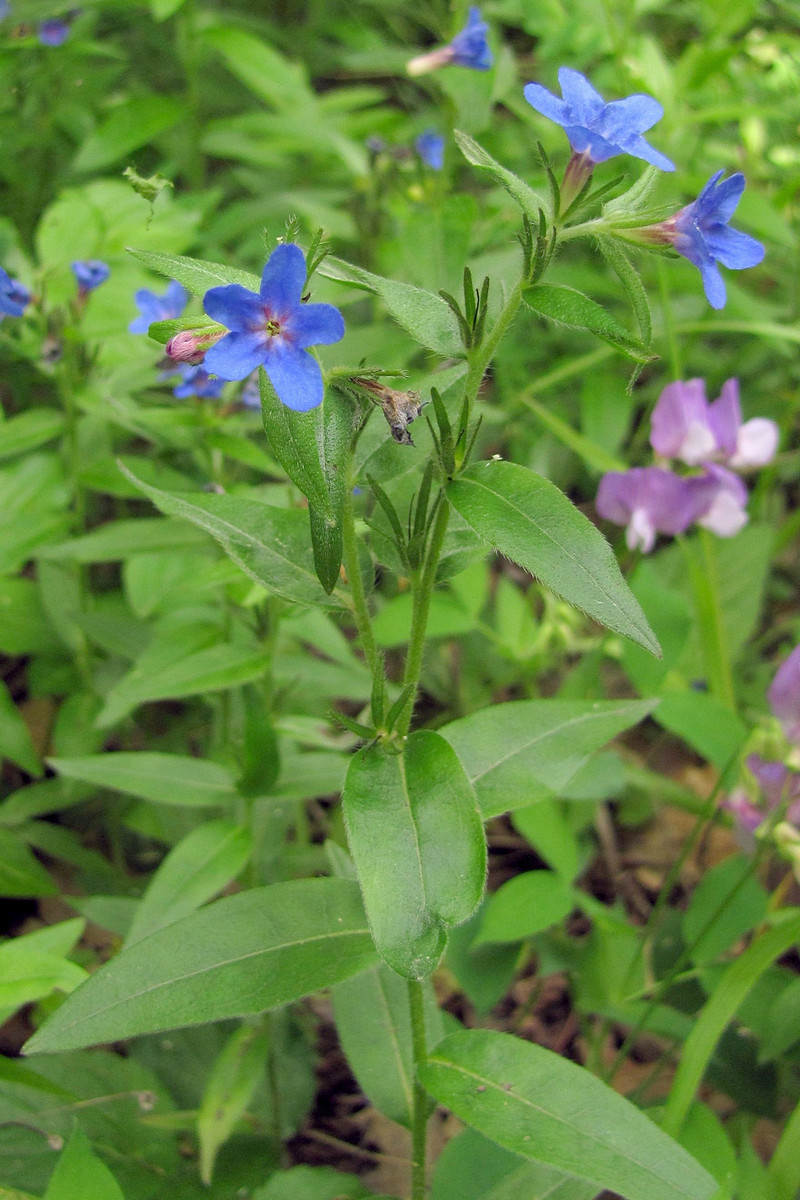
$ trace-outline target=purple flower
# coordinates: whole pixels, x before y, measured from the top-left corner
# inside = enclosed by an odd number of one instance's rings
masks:
[[[50,47],[57,47],[63,44],[66,40],[69,34],[69,25],[64,21],[57,19],[52,19],[41,22],[38,28],[38,38],[41,44]]]
[[[415,141],[415,149],[424,163],[433,169],[439,171],[443,169],[445,144],[444,138],[434,131],[428,130],[419,135]]]
[[[179,399],[184,399],[194,396],[205,398],[215,399],[220,396],[226,381],[217,377],[212,378],[204,365],[193,365],[181,363],[176,367],[183,381],[173,388],[173,395]]]
[[[731,813],[741,830],[748,835],[752,835],[765,818],[765,812],[750,800],[744,788],[736,788],[731,794],[723,798],[721,802],[721,807]],[[750,836],[746,840],[746,848],[752,849],[754,845],[754,839]]]
[[[6,315],[18,317],[22,315],[31,298],[30,292],[17,280],[11,278],[4,269],[0,266],[0,320]]]
[[[716,459],[735,469],[744,470],[764,465],[774,457],[778,441],[778,428],[774,422],[765,418],[754,418],[746,423],[742,422],[737,379],[729,379],[723,384],[719,398],[711,404],[707,403],[703,379],[671,383],[662,391],[652,415],[651,444],[658,454],[668,458],[678,458],[690,466]]]
[[[141,314],[128,325],[129,332],[136,334],[147,334],[151,324],[161,321],[175,319],[181,316],[189,299],[188,292],[174,279],[168,286],[164,294],[160,295],[148,289],[138,289],[133,297]]]
[[[652,550],[658,533],[674,535],[684,532],[696,517],[706,497],[692,485],[694,481],[681,478],[668,471],[656,467],[632,468],[624,473],[612,472],[603,476],[597,493],[596,508],[600,516],[626,528],[626,543],[630,549],[640,548],[646,554]]]
[[[800,744],[800,644],[792,651],[779,668],[766,695],[773,713],[779,719],[787,739],[796,744]]]
[[[736,535],[748,521],[746,506],[748,498],[747,489],[738,476],[721,466],[708,463],[703,476],[684,480],[694,493],[697,509],[695,519],[697,523],[721,537],[731,537]]]
[[[563,66],[558,73],[563,99],[559,98],[538,83],[528,83],[524,89],[525,100],[537,111],[564,128],[574,154],[592,166],[621,154],[630,154],[666,171],[675,170],[674,164],[651,146],[641,135],[663,117],[663,109],[655,99],[645,94],[638,94],[619,100],[606,103],[580,72]]]
[[[715,309],[721,309],[726,303],[726,289],[717,262],[730,269],[745,269],[759,264],[764,258],[764,247],[755,239],[729,226],[729,222],[737,206],[745,185],[744,175],[737,173],[720,183],[724,171],[720,170],[711,177],[695,200],[665,222],[649,228],[663,234],[663,240],[673,245],[674,249],[700,270],[705,293],[709,303]]]
[[[407,64],[407,72],[411,75],[420,75],[447,65],[455,65],[485,71],[491,68],[493,61],[493,56],[488,44],[488,25],[483,21],[478,7],[470,7],[467,25],[453,39],[450,44],[423,55],[417,56]]]
[[[71,266],[81,292],[85,294],[103,284],[110,277],[110,268],[106,263],[99,260],[84,260],[72,262]]]
[[[323,399],[324,385],[319,364],[306,349],[312,345],[337,343],[345,334],[344,321],[338,309],[328,304],[304,304],[301,300],[306,278],[305,256],[299,246],[290,243],[278,245],[265,265],[259,294],[252,292],[237,283],[213,288],[204,294],[205,313],[232,330],[207,352],[205,364],[208,371],[230,380],[242,380],[262,364],[279,399],[294,411],[307,411],[319,405]]]

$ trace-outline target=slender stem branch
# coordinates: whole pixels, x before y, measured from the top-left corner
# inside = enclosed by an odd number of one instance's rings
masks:
[[[699,551],[685,539],[679,539],[687,561],[693,592],[695,611],[701,636],[701,643],[704,662],[712,694],[732,711],[736,712],[736,699],[727,633],[725,627],[719,591],[719,579],[716,551],[711,534],[702,528],[699,532]]]
[[[408,989],[411,1020],[413,1056],[415,1072],[413,1095],[412,1136],[412,1177],[411,1200],[425,1200],[426,1192],[426,1144],[427,1122],[429,1111],[429,1099],[425,1090],[417,1080],[416,1069],[426,1061],[427,1055],[424,1009],[424,994],[421,981],[408,980]]]
[[[521,304],[526,281],[522,278],[514,288],[492,327],[478,346],[474,348],[469,357],[469,367],[465,383],[465,393],[468,398],[470,412],[486,370],[490,364],[499,344],[511,325]]]
[[[402,735],[407,734],[412,716],[423,658],[428,618],[438,565],[449,519],[449,503],[443,495],[440,500],[434,523],[430,544],[422,572],[414,589],[411,630],[403,680],[403,688],[412,688],[397,724],[397,728]]]
[[[375,639],[359,562],[352,495],[352,485],[351,472],[348,468],[348,481],[345,491],[345,500],[342,521],[343,561],[350,586],[353,613],[365,655],[374,678],[383,674],[383,662]]]

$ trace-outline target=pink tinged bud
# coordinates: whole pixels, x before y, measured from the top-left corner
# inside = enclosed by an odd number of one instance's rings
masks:
[[[166,354],[172,361],[196,365],[203,362],[207,350],[219,340],[226,331],[223,327],[219,325],[218,329],[189,330],[182,330],[169,340],[166,346]]]
[[[445,46],[423,55],[417,56],[408,62],[406,66],[407,75],[417,76],[434,71],[453,62],[454,58],[454,49],[450,46]]]
[[[772,711],[780,722],[786,736],[791,742],[800,743],[800,646],[796,646],[778,670],[768,691],[767,696]]]

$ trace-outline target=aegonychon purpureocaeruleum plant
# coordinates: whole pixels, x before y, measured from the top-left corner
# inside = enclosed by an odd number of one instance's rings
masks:
[[[675,251],[698,267],[709,305],[722,308],[726,294],[719,268],[742,269],[761,262],[761,245],[728,225],[745,182],[717,171],[692,203],[654,215],[650,193],[659,172],[672,172],[680,191],[681,169],[644,138],[663,113],[649,94],[606,101],[579,71],[560,69],[561,99],[534,81],[522,93],[535,112],[563,127],[572,151],[560,182],[544,157],[545,200],[464,132],[454,138],[466,161],[509,192],[519,206],[516,275],[475,281],[465,265],[462,297],[420,289],[335,258],[320,234],[303,245],[297,226],[268,248],[260,279],[232,264],[202,261],[152,250],[133,250],[139,260],[171,281],[163,293],[137,290],[130,333],[149,334],[167,349],[161,378],[180,377],[173,396],[186,402],[234,395],[252,407],[257,389],[270,457],[306,499],[307,511],[278,499],[273,489],[255,497],[218,487],[192,492],[123,467],[126,489],[214,539],[233,563],[287,612],[334,611],[355,634],[369,681],[369,704],[335,717],[357,748],[349,762],[341,800],[349,852],[331,850],[330,874],[250,888],[151,927],[139,915],[122,949],[67,998],[27,1044],[31,1054],[70,1050],[227,1018],[244,1019],[218,1061],[250,1098],[237,1064],[264,1054],[264,1038],[249,1018],[370,973],[401,1010],[407,1087],[400,1119],[412,1131],[410,1197],[427,1197],[426,1130],[436,1101],[513,1157],[517,1194],[589,1200],[604,1188],[635,1200],[713,1200],[718,1183],[677,1140],[697,1080],[668,1107],[664,1129],[588,1071],[530,1042],[483,1028],[445,1033],[430,984],[453,932],[472,918],[486,894],[485,820],[515,806],[509,762],[527,753],[542,699],[504,701],[434,729],[420,722],[417,704],[435,589],[462,545],[502,553],[596,623],[654,656],[661,654],[657,639],[601,531],[552,483],[522,463],[478,456],[484,381],[511,326],[524,323],[540,338],[548,321],[601,338],[641,367],[656,370],[642,282],[627,251]],[[734,536],[745,522],[747,493],[739,473],[766,466],[777,452],[777,429],[764,418],[743,422],[735,379],[709,404],[701,379],[667,382],[650,420],[655,465],[604,474],[597,500],[598,515],[625,527],[628,550],[650,553],[658,535],[681,536],[694,522],[719,537]],[[337,305],[315,299],[331,283],[374,298],[442,367],[427,395],[402,387],[393,366],[363,353]],[[546,279],[562,248],[572,242],[605,256],[641,319],[639,336],[628,332],[593,296]],[[568,757],[573,736],[586,755],[649,712],[649,702],[578,701],[554,730],[553,765]],[[410,625],[404,661],[387,669],[370,594],[378,555],[408,582]],[[228,787],[242,813],[274,782],[271,722],[248,700],[242,771]],[[493,64],[486,22],[475,8],[448,45],[410,60],[409,75],[461,68],[485,73]],[[110,271],[104,261],[74,261],[76,328]],[[37,299],[5,270],[0,275],[0,310],[5,318],[26,320]],[[387,487],[364,465],[376,452],[407,456],[409,491]],[[624,155],[648,163],[646,173],[623,194],[601,175],[609,161]],[[415,144],[424,165],[439,174],[447,148],[441,134],[428,131]],[[206,1133],[200,1160],[204,1183],[211,1183],[218,1146]],[[325,349],[341,342],[350,363],[325,369]],[[785,694],[780,672],[769,698],[784,722]],[[125,709],[112,685],[104,712],[109,724]],[[769,800],[764,759],[749,766]],[[190,293],[201,301],[204,315],[183,316]],[[746,803],[735,795],[726,803],[740,816]]]

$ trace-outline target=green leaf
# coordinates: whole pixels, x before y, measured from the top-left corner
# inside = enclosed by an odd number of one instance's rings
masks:
[[[747,727],[738,715],[730,710],[723,702],[710,694],[687,690],[671,691],[662,695],[655,717],[659,724],[679,736],[722,771],[738,753],[748,735]]]
[[[648,348],[652,342],[652,317],[648,298],[640,275],[617,240],[606,237],[599,237],[598,244],[602,253],[614,270],[624,287],[635,313],[639,327],[643,345]]]
[[[55,990],[70,992],[87,977],[87,972],[66,958],[80,938],[85,927],[85,921],[75,918],[26,934],[13,937],[0,945],[0,1024],[6,1020],[23,1005],[45,998]]]
[[[94,1200],[125,1200],[123,1193],[116,1180],[104,1163],[94,1154],[88,1136],[79,1130],[74,1130],[56,1165],[43,1200],[85,1200],[89,1196]]]
[[[150,4],[150,9],[154,19],[160,22],[165,20],[179,10],[185,2],[185,0],[149,0]]]
[[[124,949],[73,993],[26,1045],[26,1053],[50,1053],[185,1026],[253,1014],[288,1003],[357,973],[375,963],[374,949],[355,883],[327,877],[277,883],[224,898]]]
[[[541,784],[557,795],[594,752],[618,734],[646,717],[658,701],[610,701],[524,700],[491,706],[442,727],[439,732],[455,749],[476,791],[484,818],[526,806],[539,796]],[[535,796],[531,796],[531,782],[535,784]]]
[[[571,888],[554,871],[538,870],[517,875],[501,886],[488,900],[477,937],[473,941],[474,946],[494,942],[507,942],[523,940],[560,922],[576,905],[576,899]]]
[[[349,396],[336,389],[328,389],[317,423],[317,437],[320,462],[324,478],[328,505],[327,510],[318,510],[310,503],[309,512],[314,558],[317,574],[326,593],[330,594],[338,583],[343,551],[342,523],[344,511],[351,443],[360,419],[360,412]]]
[[[750,856],[734,855],[711,868],[702,878],[693,892],[682,920],[683,941],[691,950],[691,960],[696,965],[711,962],[730,948],[743,935],[760,923],[766,914],[768,899],[767,893],[753,873],[755,864]]]
[[[525,406],[530,409],[547,429],[565,445],[576,454],[592,469],[599,472],[622,471],[626,470],[626,464],[575,428],[545,405],[527,395],[523,398]]]
[[[43,612],[39,588],[35,582],[27,578],[0,577],[0,652],[11,655],[23,655],[58,650],[59,643],[51,624]]]
[[[544,585],[610,629],[623,634],[658,656],[659,646],[640,607],[623,578],[611,548],[593,524],[553,484],[523,466],[513,463],[494,460],[474,465],[448,485],[447,492],[452,503],[474,530],[497,550],[535,575]]]
[[[271,452],[301,492],[320,513],[331,516],[331,505],[319,453],[317,427],[318,415],[316,410],[308,412],[296,412],[281,402],[274,390],[267,374],[261,366],[259,373],[262,419]]]
[[[776,958],[790,950],[800,938],[800,909],[782,909],[779,923],[761,935],[728,967],[705,1006],[695,1018],[695,1023],[682,1051],[662,1122],[663,1128],[674,1136],[679,1132],[720,1037],[751,989]]]
[[[89,533],[46,548],[40,552],[40,557],[50,560],[67,560],[83,563],[120,561],[139,553],[201,545],[206,541],[183,522],[158,518],[140,518],[111,521]],[[131,474],[131,478],[139,485],[139,481]]]
[[[64,415],[57,410],[42,407],[25,411],[0,423],[0,460],[31,451],[60,435],[64,427]]]
[[[463,349],[458,323],[448,304],[439,296],[414,286],[385,278],[333,257],[327,257],[317,271],[323,276],[373,292],[379,296],[394,319],[424,346],[446,357],[462,357]]]
[[[541,1164],[523,1160],[468,1127],[447,1142],[437,1161],[432,1182],[431,1200],[450,1200],[467,1196],[472,1200],[589,1200],[594,1200],[598,1190],[591,1185],[563,1174]]]
[[[291,115],[296,109],[307,109],[315,104],[315,96],[309,84],[305,67],[300,63],[291,61],[270,45],[245,30],[219,25],[215,25],[203,32],[202,39],[206,44],[220,53],[230,71],[259,98],[276,109]]]
[[[473,138],[459,130],[455,130],[454,135],[457,143],[468,162],[481,169],[488,171],[495,180],[509,193],[535,225],[538,226],[540,212],[547,208],[546,202],[523,181],[512,172],[501,165],[484,150]]]
[[[0,761],[6,759],[18,765],[31,776],[41,776],[43,771],[39,756],[33,744],[28,727],[5,685],[0,680]]]
[[[486,1030],[468,1030],[449,1035],[418,1070],[422,1085],[437,1099],[467,1123],[511,1151],[625,1196],[630,1200],[712,1200],[718,1184],[697,1162],[635,1107],[583,1068],[541,1047],[503,1033]]]
[[[223,264],[214,263],[179,255],[129,248],[130,253],[152,270],[168,278],[177,280],[193,294],[202,298],[208,289],[236,282],[251,291],[260,292],[260,278],[254,274]]]
[[[108,117],[84,141],[72,164],[75,172],[99,172],[126,157],[133,151],[151,142],[166,130],[182,121],[186,112],[185,106],[170,96],[160,93],[129,98],[123,103],[114,107]]]
[[[193,912],[229,884],[242,870],[249,860],[252,850],[252,835],[249,829],[225,820],[218,820],[197,827],[178,843],[163,860],[146,890],[139,904],[126,941],[130,945]]]
[[[300,1165],[274,1174],[264,1187],[257,1189],[253,1194],[253,1200],[381,1200],[372,1192],[367,1190],[357,1176],[342,1173],[332,1168]]]
[[[525,301],[531,309],[557,324],[590,333],[611,344],[635,361],[642,363],[654,361],[658,356],[651,353],[646,346],[614,319],[602,306],[579,291],[568,286],[546,284],[528,289],[525,294]]]
[[[332,990],[335,1023],[340,1043],[360,1086],[372,1104],[387,1117],[410,1128],[412,1120],[414,1070],[411,1025],[407,982],[381,962],[371,970],[336,985]],[[443,1036],[441,1017],[430,983],[425,981],[427,1043],[434,1046]]]
[[[194,807],[213,807],[229,804],[236,794],[232,778],[226,768],[217,763],[192,757],[155,752],[134,752],[120,751],[74,758],[53,757],[47,760],[49,765],[65,777],[158,803]]]
[[[122,467],[125,474],[165,513],[183,517],[204,529],[216,539],[231,559],[256,582],[286,599],[300,603],[329,603],[315,573],[308,540],[306,515],[298,510],[281,509],[227,495],[208,495],[197,493],[168,493],[144,483]]]
[[[447,927],[465,921],[479,904],[485,881],[486,859],[485,838],[474,792],[453,749],[436,733],[421,730],[408,737],[403,754],[389,754],[380,745],[363,749],[352,758],[345,782],[343,808],[350,849],[355,862],[375,943],[383,959],[399,974],[412,979],[426,978],[436,966],[445,947]]]
[[[96,723],[99,728],[105,728],[116,723],[141,704],[167,699],[175,699],[233,688],[260,678],[264,675],[271,662],[270,650],[261,647],[220,643],[185,656],[174,662],[168,662],[163,667],[145,671],[136,663],[107,694],[104,706],[97,717]]]
[[[232,1034],[212,1065],[197,1116],[197,1129],[200,1148],[200,1175],[204,1184],[210,1185],[218,1152],[231,1135],[237,1122],[244,1112],[265,1072],[268,1052],[268,1038],[265,1030],[244,1025]]]
[[[49,874],[36,858],[28,846],[9,830],[0,828],[0,897],[38,897],[56,895],[58,890]]]

